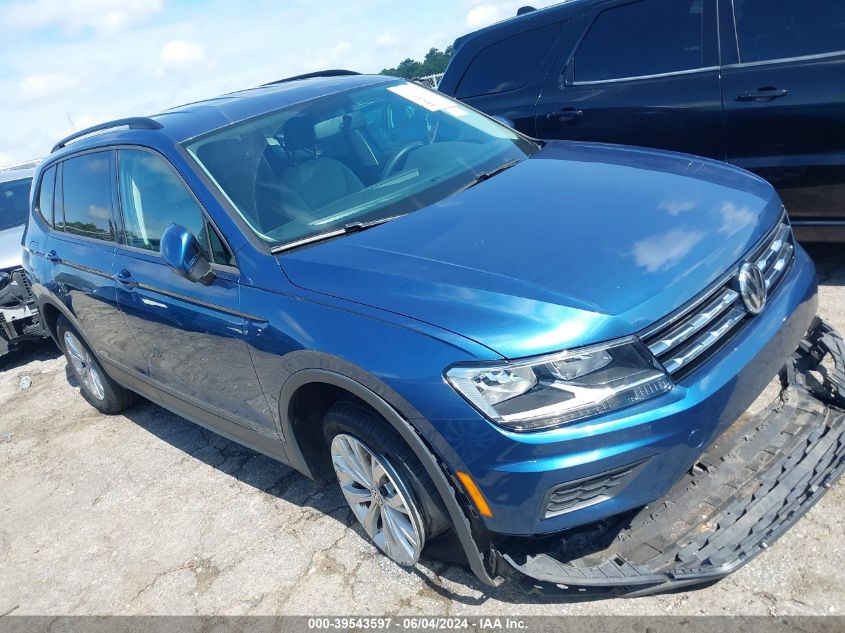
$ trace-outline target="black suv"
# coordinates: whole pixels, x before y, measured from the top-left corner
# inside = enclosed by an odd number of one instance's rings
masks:
[[[529,12],[456,40],[454,57],[440,85],[440,90],[490,114],[511,120],[520,131],[542,138],[602,141],[669,149],[726,160],[761,175],[775,185],[786,204],[799,238],[808,241],[845,241],[845,0],[573,0],[541,10]]]

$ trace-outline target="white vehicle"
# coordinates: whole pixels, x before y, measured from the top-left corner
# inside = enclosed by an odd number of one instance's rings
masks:
[[[29,282],[22,267],[22,238],[29,213],[29,197],[34,168],[14,168],[0,171],[0,356],[4,355],[10,348],[25,340],[36,340],[44,337],[45,333],[41,326],[41,320],[32,296]]]

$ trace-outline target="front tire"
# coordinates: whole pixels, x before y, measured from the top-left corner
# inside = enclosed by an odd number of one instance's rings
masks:
[[[324,419],[324,435],[331,454],[332,463],[343,494],[353,513],[367,534],[384,554],[400,565],[411,566],[418,561],[426,543],[448,529],[449,525],[445,510],[433,484],[419,461],[407,445],[371,410],[355,402],[341,401],[330,409]]]
[[[80,386],[80,392],[89,404],[102,413],[111,415],[119,413],[134,403],[136,397],[134,393],[127,390],[119,385],[106,374],[97,358],[78,333],[64,317],[60,317],[57,324],[57,334],[63,352],[70,367]]]

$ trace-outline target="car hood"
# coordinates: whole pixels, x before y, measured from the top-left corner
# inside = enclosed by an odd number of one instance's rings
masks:
[[[532,158],[475,187],[379,227],[280,255],[281,266],[294,285],[424,321],[475,340],[507,358],[535,355],[634,334],[670,314],[711,285],[755,245],[777,221],[783,207],[769,184],[735,167],[695,157],[643,149],[585,143],[549,143]]]
[[[22,248],[21,243],[24,230],[24,225],[0,231],[0,270],[4,270],[21,267],[22,262]]]

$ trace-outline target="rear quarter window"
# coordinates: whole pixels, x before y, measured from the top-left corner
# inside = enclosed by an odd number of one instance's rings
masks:
[[[508,37],[492,44],[480,51],[470,63],[456,90],[456,97],[461,98],[501,93],[521,88],[530,82],[534,73],[538,72],[544,60],[566,23],[559,22]]]
[[[41,179],[38,196],[36,197],[37,205],[37,211],[49,225],[53,226],[54,220],[54,213],[53,208],[56,171],[56,166],[52,166],[45,171]]]

